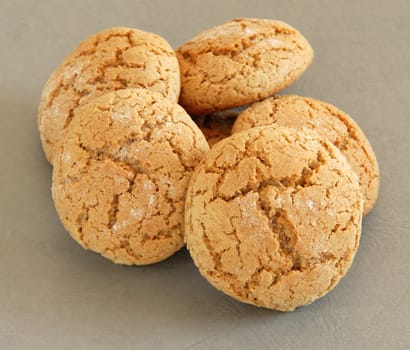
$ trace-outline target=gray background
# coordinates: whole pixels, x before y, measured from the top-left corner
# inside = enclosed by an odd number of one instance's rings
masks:
[[[410,2],[404,1],[196,1],[18,1],[0,0],[0,105],[1,109],[0,140],[0,240],[0,349],[292,349],[410,349],[410,189],[409,182],[410,117],[409,113],[410,69]],[[380,195],[376,208],[364,219],[361,245],[350,272],[330,294],[310,306],[285,314],[241,304],[216,291],[198,274],[185,249],[163,263],[146,267],[119,267],[96,254],[85,251],[71,239],[60,224],[51,199],[51,169],[43,155],[36,128],[36,111],[42,87],[51,72],[74,47],[87,36],[104,28],[116,25],[131,26],[161,34],[176,47],[202,30],[232,18],[243,16],[281,19],[298,28],[311,42],[316,55],[313,65],[288,91],[329,101],[352,115],[368,136],[378,157],[382,175]]]

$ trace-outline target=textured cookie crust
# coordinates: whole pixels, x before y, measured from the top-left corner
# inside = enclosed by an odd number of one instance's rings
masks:
[[[299,306],[312,302],[332,289],[349,269],[358,246],[360,237],[363,200],[356,176],[345,159],[333,144],[310,131],[302,132],[289,128],[271,126],[254,128],[224,139],[213,147],[194,172],[188,189],[186,203],[185,231],[187,246],[194,261],[203,276],[218,289],[243,302],[283,311],[289,311]]]
[[[378,196],[380,179],[379,167],[373,150],[364,133],[352,118],[342,111],[330,104],[310,98],[292,95],[282,95],[273,97],[254,104],[239,115],[232,129],[233,134],[253,127],[273,124],[300,129],[305,127],[314,130],[322,136],[327,138],[338,147],[347,159],[351,166],[358,176],[364,199],[364,215],[370,212],[374,206]]]
[[[53,171],[53,184],[52,191],[57,211],[64,225],[74,239],[84,247],[99,253],[117,263],[130,265],[155,263],[169,257],[183,246],[184,206],[186,188],[194,167],[208,150],[208,145],[203,135],[192,120],[180,106],[158,94],[145,89],[125,89],[103,95],[77,108],[72,121],[65,131],[65,136],[59,146]]]
[[[177,56],[180,64],[182,88],[180,99],[180,103],[191,115],[200,115],[225,110],[260,100],[288,86],[300,76],[310,64],[313,58],[313,51],[307,40],[294,28],[282,22],[270,20],[241,18],[228,22],[205,31],[181,46],[177,51]]]
[[[43,90],[38,111],[38,126],[44,150],[48,160],[52,163],[56,145],[61,138],[63,129],[70,123],[75,108],[93,98],[108,92],[124,88],[141,87],[160,93],[174,101],[178,100],[180,89],[180,72],[175,53],[166,40],[155,34],[129,28],[118,27],[105,30],[89,37],[76,48],[51,75]]]
[[[208,142],[209,146],[211,147],[218,142],[223,139],[231,135],[231,130],[234,123],[240,111],[231,110],[229,111],[217,112],[215,113],[192,118],[203,133]]]

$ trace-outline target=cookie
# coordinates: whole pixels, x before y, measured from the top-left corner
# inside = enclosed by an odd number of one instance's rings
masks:
[[[201,115],[232,108],[260,100],[288,86],[300,76],[310,64],[313,58],[313,51],[307,40],[294,28],[283,22],[262,19],[240,18],[212,28],[200,34],[181,46],[177,51],[181,72],[181,89],[180,104],[192,115]]]
[[[187,185],[195,166],[208,150],[206,139],[192,120],[180,106],[157,93],[144,89],[125,89],[100,96],[77,108],[70,124],[66,129],[55,159],[52,191],[57,211],[65,227],[73,238],[86,249],[90,249],[119,264],[136,265],[151,264],[165,259],[184,246],[183,232],[184,226],[184,204]]]
[[[120,89],[134,87],[142,87],[160,93],[174,101],[178,100],[180,89],[180,75],[179,68],[175,53],[166,40],[155,34],[142,31],[136,29],[119,27],[108,29],[87,38],[75,49],[51,75],[43,90],[38,111],[38,126],[44,150],[47,158],[52,164],[56,145],[62,136],[62,132],[70,122],[75,108],[93,98],[108,92]]]
[[[185,224],[186,243],[190,253],[201,274],[216,288],[238,300],[258,306],[289,312],[299,306],[311,303],[334,288],[350,267],[359,243],[361,228],[363,201],[357,177],[339,150],[329,141],[308,130],[301,131],[284,127],[268,126],[254,128],[236,134],[217,143],[195,169],[187,192]]]
[[[208,142],[209,146],[211,147],[218,142],[223,139],[231,135],[231,130],[234,122],[240,111],[232,110],[228,111],[224,111],[197,117],[194,117],[193,119],[203,133]]]
[[[254,104],[239,115],[232,129],[233,134],[256,126],[275,124],[300,129],[306,127],[316,131],[322,136],[327,138],[337,146],[347,159],[351,166],[358,176],[364,198],[364,215],[370,212],[374,206],[378,196],[380,177],[378,164],[373,150],[364,133],[352,118],[339,109],[332,105],[312,98],[290,95],[282,95],[273,97]]]

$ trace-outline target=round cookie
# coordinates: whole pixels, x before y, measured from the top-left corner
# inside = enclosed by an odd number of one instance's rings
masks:
[[[263,19],[239,18],[212,28],[200,34],[181,46],[177,51],[181,72],[181,89],[180,104],[192,115],[200,115],[228,109],[244,105],[265,98],[289,85],[299,77],[310,64],[313,58],[313,51],[307,40],[294,28],[283,22]]]
[[[218,142],[223,139],[231,135],[231,130],[239,111],[233,110],[218,112],[215,113],[197,117],[194,117],[193,119],[203,133],[208,142],[209,146],[211,147]]]
[[[85,248],[99,253],[117,263],[143,265],[164,260],[183,246],[184,208],[186,189],[193,169],[208,150],[208,145],[200,130],[180,106],[158,94],[145,89],[125,89],[100,96],[77,108],[72,121],[66,130],[55,159],[52,191],[57,211],[65,227],[73,238]]]
[[[160,93],[174,101],[178,100],[180,89],[180,72],[175,53],[166,40],[155,34],[134,29],[118,27],[105,30],[86,39],[74,50],[52,74],[44,87],[38,111],[38,126],[43,146],[47,158],[52,164],[56,145],[61,138],[63,130],[70,123],[75,108],[93,98],[108,92],[129,87],[142,87]]]
[[[370,212],[374,206],[378,196],[380,177],[378,164],[373,150],[364,133],[352,118],[342,111],[330,104],[311,98],[293,95],[279,95],[254,104],[239,115],[232,129],[233,134],[256,126],[269,125],[273,124],[300,129],[305,127],[314,130],[337,146],[347,159],[351,166],[358,176],[364,199],[364,215]]]
[[[338,149],[329,141],[310,131],[298,131],[291,128],[270,126],[253,128],[224,139],[214,146],[193,173],[187,193],[185,219],[185,231],[187,246],[196,265],[203,276],[214,286],[225,293],[243,302],[282,311],[290,311],[301,305],[309,304],[333,289],[350,267],[359,243],[361,228],[363,201],[356,175]]]

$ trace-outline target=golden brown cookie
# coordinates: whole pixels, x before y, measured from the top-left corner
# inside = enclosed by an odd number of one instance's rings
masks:
[[[192,120],[180,106],[157,93],[144,89],[125,89],[100,96],[77,108],[59,146],[53,171],[53,184],[52,191],[57,211],[64,225],[74,239],[85,248],[99,253],[117,263],[144,265],[164,260],[183,246],[184,206],[187,185],[195,166],[208,150],[206,139]]]
[[[330,104],[310,98],[293,95],[284,95],[272,97],[254,104],[239,115],[231,132],[236,133],[257,126],[274,124],[301,129],[306,127],[316,131],[322,136],[327,138],[337,146],[347,159],[351,166],[358,176],[364,198],[364,215],[370,212],[374,206],[378,196],[380,177],[378,164],[372,148],[364,133],[352,118],[342,111]]]
[[[181,89],[180,104],[192,115],[200,115],[225,110],[260,100],[288,86],[300,76],[310,64],[313,58],[313,51],[307,40],[294,28],[283,22],[262,19],[240,18],[212,28],[200,34],[181,46],[177,51],[177,55],[181,70]]]
[[[284,127],[268,126],[250,129],[227,138],[216,144],[194,171],[187,193],[186,206],[185,229],[187,246],[194,261],[203,276],[213,285],[225,293],[243,302],[283,311],[289,311],[299,306],[311,303],[334,288],[350,267],[360,240],[363,201],[357,177],[339,150],[328,140],[309,130],[303,131]]]
[[[136,29],[119,27],[105,30],[86,39],[75,49],[51,75],[43,90],[38,111],[38,126],[44,150],[48,160],[52,163],[56,145],[62,136],[62,130],[70,123],[75,108],[93,98],[108,92],[120,89],[134,87],[142,87],[160,93],[174,101],[178,100],[180,89],[180,75],[179,68],[175,53],[166,40],[155,34],[142,31]]]
[[[203,133],[208,142],[209,146],[212,147],[216,143],[225,138],[231,135],[231,130],[234,123],[240,111],[232,110],[227,110],[229,111],[218,112],[211,114],[195,117],[193,119]]]

